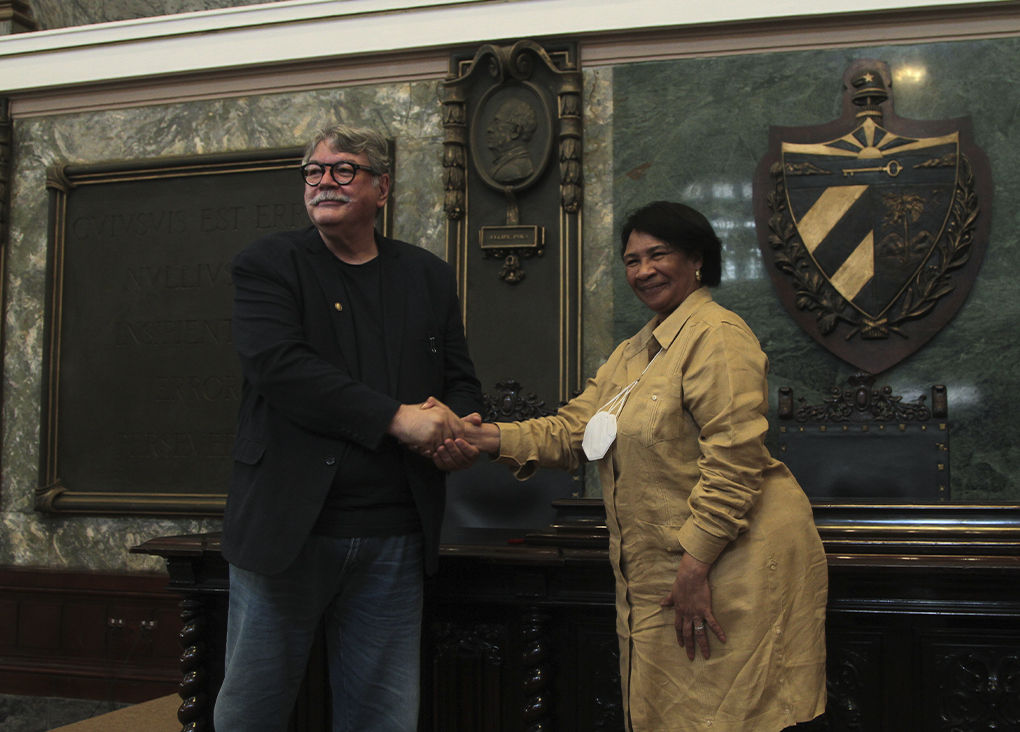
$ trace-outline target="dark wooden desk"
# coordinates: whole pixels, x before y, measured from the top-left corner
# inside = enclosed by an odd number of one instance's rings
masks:
[[[829,704],[825,720],[814,729],[878,732],[1020,729],[1020,537],[1016,511],[949,509],[926,529],[931,511],[905,515],[900,506],[874,512],[865,520],[863,508],[819,508],[815,515],[829,554],[830,586],[827,627]],[[507,543],[507,536],[464,534],[441,549],[440,573],[427,582],[423,646],[423,699],[420,729],[424,732],[519,732],[554,729],[560,732],[622,731],[612,576],[598,501],[568,501],[562,509],[563,519],[547,530]],[[182,722],[189,731],[212,730],[211,708],[222,677],[224,623],[228,582],[216,534],[153,539],[133,551],[165,557],[170,575],[168,588],[183,594]],[[312,660],[292,726],[296,732],[328,730],[324,660],[318,655]]]

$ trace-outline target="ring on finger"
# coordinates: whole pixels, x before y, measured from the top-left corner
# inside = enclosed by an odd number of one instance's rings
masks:
[[[694,626],[693,629],[696,632],[704,632],[705,628],[705,623],[703,622],[699,624]]]

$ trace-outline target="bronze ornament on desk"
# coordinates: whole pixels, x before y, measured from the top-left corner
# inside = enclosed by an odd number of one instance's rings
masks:
[[[892,80],[888,63],[863,58],[850,65],[844,75],[844,113],[838,120],[811,128],[770,127],[770,148],[755,172],[754,199],[759,244],[775,287],[791,316],[817,341],[840,358],[869,373],[881,373],[919,349],[953,317],[967,297],[979,269],[988,238],[991,215],[991,176],[987,158],[973,142],[970,117],[929,122],[898,117],[893,108]]]

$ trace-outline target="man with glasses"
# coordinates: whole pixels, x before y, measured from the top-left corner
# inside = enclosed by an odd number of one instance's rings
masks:
[[[411,732],[416,729],[423,572],[436,570],[445,474],[429,459],[444,439],[462,435],[460,416],[480,410],[482,397],[467,350],[452,269],[424,249],[380,236],[373,227],[377,211],[387,202],[390,188],[387,142],[374,131],[341,126],[319,132],[308,145],[301,170],[305,185],[304,199],[313,227],[264,236],[234,258],[232,275],[236,290],[232,332],[245,375],[234,452],[235,465],[224,518],[222,553],[231,565],[225,677],[215,708],[216,732],[285,732],[319,624],[324,627],[332,695],[333,731]]]

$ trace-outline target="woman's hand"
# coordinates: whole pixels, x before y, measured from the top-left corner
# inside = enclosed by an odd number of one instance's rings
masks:
[[[432,455],[434,464],[442,470],[450,471],[461,470],[473,465],[480,452],[497,453],[500,446],[500,433],[495,424],[482,422],[481,416],[476,412],[464,417],[462,423],[463,437],[445,440]]]
[[[711,629],[721,642],[726,643],[724,631],[715,619],[712,611],[711,592],[708,581],[709,572],[711,565],[696,559],[686,552],[682,557],[672,589],[660,602],[661,607],[673,606],[675,610],[675,627],[678,644],[687,651],[687,656],[692,662],[695,658],[695,642],[699,648],[704,658],[711,658],[707,630]]]

